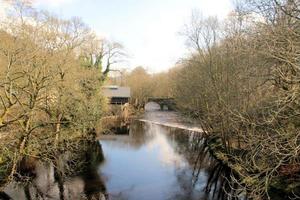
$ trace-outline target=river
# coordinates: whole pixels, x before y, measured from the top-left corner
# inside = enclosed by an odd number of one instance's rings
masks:
[[[38,166],[36,177],[32,184],[28,185],[12,184],[8,185],[4,194],[10,196],[10,199],[101,199],[121,200],[199,200],[222,199],[222,194],[219,189],[222,184],[218,174],[214,175],[214,171],[220,171],[217,163],[202,146],[203,141],[201,129],[178,114],[174,112],[158,111],[146,112],[144,116],[136,120],[131,125],[129,135],[102,135],[99,139],[102,149],[104,157],[103,161],[99,162],[85,173],[79,176],[65,178],[61,187],[55,178],[53,166],[44,165]]]
[[[99,171],[104,179],[110,199],[123,200],[171,200],[175,199],[182,200],[217,199],[216,194],[213,198],[213,192],[205,192],[211,168],[214,164],[214,160],[207,155],[202,155],[201,165],[195,166],[195,159],[198,153],[194,142],[197,141],[197,136],[201,141],[201,129],[189,122],[182,120],[184,118],[175,112],[156,112],[147,112],[141,119],[134,121],[131,127],[129,135],[115,136],[102,136],[101,141],[104,154],[105,160],[99,167]]]

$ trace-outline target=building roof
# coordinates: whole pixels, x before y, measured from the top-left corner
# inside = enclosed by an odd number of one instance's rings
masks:
[[[103,92],[104,96],[111,98],[115,97],[124,98],[130,98],[130,88],[128,87],[122,87],[110,85],[111,86],[106,86],[102,87]]]

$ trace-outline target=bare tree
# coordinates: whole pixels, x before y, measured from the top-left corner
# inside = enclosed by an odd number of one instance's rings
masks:
[[[103,39],[100,40],[95,37],[92,40],[87,43],[87,47],[85,47],[84,51],[81,55],[81,59],[83,60],[83,65],[87,67],[95,68],[100,70],[102,74],[101,79],[101,81],[104,81],[107,77],[108,73],[111,71],[113,66],[119,63],[123,62],[126,57],[126,54],[123,47],[120,43],[115,42],[111,42],[107,40]]]

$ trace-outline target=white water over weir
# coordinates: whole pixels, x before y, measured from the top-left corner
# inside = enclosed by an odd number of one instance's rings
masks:
[[[165,126],[167,127],[180,129],[194,132],[203,133],[203,132],[202,128],[198,126],[195,122],[190,122],[188,121],[178,113],[177,112],[161,111],[157,111],[154,106],[154,108],[153,109],[145,113],[143,117],[141,119],[137,119],[142,122],[146,122],[156,124],[161,126]]]
[[[150,120],[143,119],[139,119],[139,121],[147,123],[150,123],[162,126],[166,126],[167,127],[181,129],[194,132],[203,133],[203,130],[201,128],[197,127],[192,127],[185,125],[177,123],[178,124],[174,123],[162,122],[158,122]]]

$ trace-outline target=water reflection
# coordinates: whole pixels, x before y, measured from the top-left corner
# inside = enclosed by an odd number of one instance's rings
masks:
[[[142,121],[136,121],[131,124],[129,135],[103,135],[100,139],[101,145],[97,142],[90,145],[74,157],[68,154],[58,156],[57,166],[38,162],[34,174],[34,179],[26,184],[10,183],[0,195],[0,199],[51,200],[91,199],[102,200],[108,199],[113,200],[201,200],[231,199],[224,191],[223,187],[230,194],[233,189],[229,187],[226,177],[230,177],[228,169],[210,156],[200,129],[195,130],[191,123],[182,123],[176,113],[170,112],[153,112],[147,114]],[[70,160],[82,161],[72,167],[75,173],[69,173],[70,169],[65,167],[73,164]],[[163,125],[158,124],[159,119]],[[176,127],[176,123],[181,125]],[[172,124],[172,126],[165,125]]]
[[[34,168],[32,180],[28,179],[28,182],[14,182],[7,185],[3,192],[0,193],[0,199],[17,200],[75,200],[83,200],[88,199],[103,200],[107,199],[106,191],[106,187],[100,175],[96,169],[103,160],[103,155],[101,147],[98,142],[92,142],[88,144],[87,149],[79,154],[74,155],[68,152],[63,155],[58,156],[57,165],[49,164],[37,160],[34,164]],[[72,167],[75,172],[71,174],[71,166],[70,160],[71,156],[75,156],[77,160],[76,166],[72,166]]]
[[[218,191],[218,185],[214,185],[207,187],[210,176],[210,168],[217,166],[217,162],[209,156],[209,153],[203,149],[199,148],[204,141],[200,132],[193,132],[193,131],[163,126],[157,124],[144,121],[137,121],[132,124],[129,136],[111,136],[102,138],[101,142],[106,160],[100,168],[99,166],[99,171],[105,176],[106,184],[110,199],[153,200],[180,199],[178,200],[222,199],[212,193]],[[214,182],[218,183],[219,179],[214,179]],[[211,190],[211,188],[216,188],[216,190]]]

